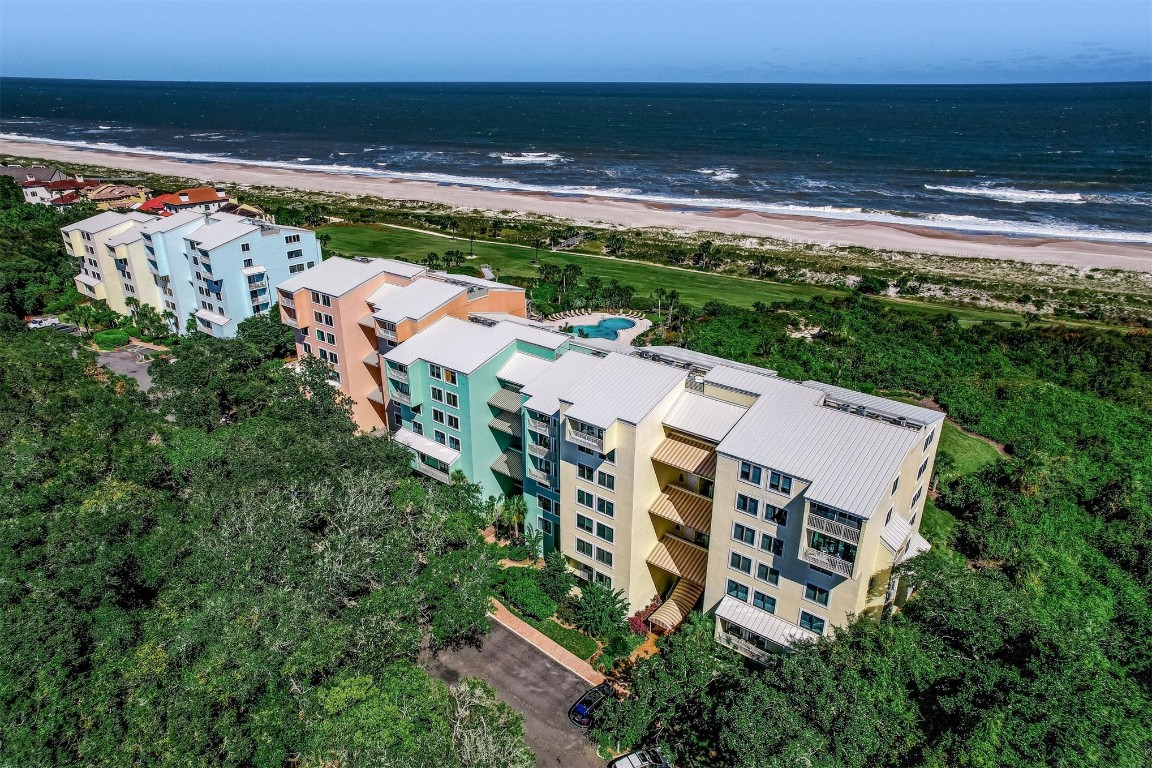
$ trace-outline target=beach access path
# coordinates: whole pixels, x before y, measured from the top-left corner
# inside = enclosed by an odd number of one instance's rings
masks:
[[[205,183],[225,183],[437,203],[468,209],[492,211],[509,210],[566,219],[578,224],[670,229],[688,232],[711,232],[796,242],[1044,264],[1055,264],[1080,268],[1152,272],[1152,245],[976,234],[919,226],[803,216],[789,216],[729,208],[692,207],[596,196],[501,190],[400,179],[259,166],[235,162],[190,162],[127,151],[99,150],[0,138],[0,154],[60,162],[102,166],[196,179]]]

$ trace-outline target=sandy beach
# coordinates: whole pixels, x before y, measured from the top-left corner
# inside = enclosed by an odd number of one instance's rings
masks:
[[[972,234],[937,228],[801,216],[787,216],[736,209],[715,209],[674,206],[627,199],[512,191],[399,179],[269,167],[230,162],[191,162],[130,152],[75,148],[28,141],[1,139],[0,154],[193,178],[209,183],[226,183],[438,203],[468,209],[499,211],[506,210],[557,217],[584,224],[605,224],[629,227],[658,227],[690,232],[709,232],[809,243],[1069,266],[1086,270],[1091,268],[1152,272],[1152,246],[1067,239],[1050,239]]]

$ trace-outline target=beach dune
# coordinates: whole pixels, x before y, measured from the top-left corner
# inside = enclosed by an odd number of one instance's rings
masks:
[[[0,138],[0,154],[62,162],[92,165],[197,179],[207,183],[226,183],[446,204],[454,207],[492,211],[508,210],[568,219],[581,224],[604,224],[639,228],[656,227],[691,232],[709,232],[789,241],[952,256],[1062,265],[1086,270],[1091,268],[1152,272],[1152,246],[1082,240],[974,234],[920,226],[802,216],[788,216],[730,208],[702,208],[616,198],[511,191],[392,178],[266,167],[235,162],[192,162],[118,150],[87,149]]]

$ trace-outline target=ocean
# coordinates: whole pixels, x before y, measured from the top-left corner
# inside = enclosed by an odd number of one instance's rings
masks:
[[[1148,83],[1070,85],[866,86],[677,84],[254,84],[85,81],[0,78],[0,134],[86,147],[143,151],[196,163],[218,160],[576,195],[616,196],[666,203],[917,224],[974,232],[1152,243],[1152,86]]]

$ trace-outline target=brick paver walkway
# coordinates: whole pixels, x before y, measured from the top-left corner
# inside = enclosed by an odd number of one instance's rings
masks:
[[[489,614],[493,619],[528,642],[555,661],[582,678],[592,686],[600,685],[606,678],[597,671],[586,661],[579,658],[563,647],[513,614],[493,597]]]

